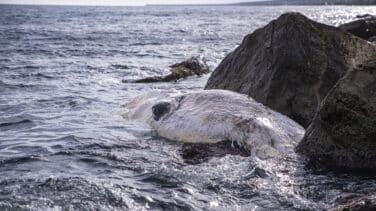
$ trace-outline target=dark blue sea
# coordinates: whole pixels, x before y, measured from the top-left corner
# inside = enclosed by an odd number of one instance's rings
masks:
[[[177,82],[153,84],[126,84],[121,81],[165,74],[169,72],[168,66],[193,56],[204,56],[213,70],[220,61],[240,43],[245,35],[264,25],[284,12],[298,11],[315,20],[332,25],[336,25],[353,20],[357,14],[376,13],[376,7],[334,6],[292,6],[260,7],[204,6],[89,7],[77,6],[22,6],[0,5],[0,210],[320,210],[332,207],[350,197],[376,192],[376,178],[329,172],[314,172],[306,167],[300,159],[287,160],[282,163],[257,162],[251,157],[232,155],[209,159],[203,163],[191,164],[185,162],[181,155],[182,143],[164,140],[155,136],[149,127],[122,118],[122,106],[137,95],[152,90],[174,90],[189,92],[203,88],[209,75],[191,78]]]

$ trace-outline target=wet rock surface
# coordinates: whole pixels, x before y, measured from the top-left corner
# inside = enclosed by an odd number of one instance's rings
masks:
[[[350,169],[376,171],[376,77],[376,61],[372,61],[349,70],[346,74],[335,86],[329,93],[323,102],[311,125],[307,130],[305,136],[298,146],[297,151],[307,156],[313,162],[319,163],[332,169]]]
[[[171,73],[165,76],[157,76],[144,78],[131,81],[125,81],[123,80],[124,83],[145,83],[164,82],[168,82],[175,81],[186,78],[187,77],[196,75],[197,76],[201,76],[201,75],[209,73],[209,67],[206,62],[204,58],[200,57],[192,57],[189,59],[184,61],[170,66],[171,70],[170,68]]]
[[[316,112],[319,105],[329,91],[344,74],[349,67],[376,57],[376,48],[367,42],[342,31],[334,27],[315,22],[298,13],[286,13],[264,27],[246,36],[240,46],[227,56],[220,64],[212,74],[207,83],[206,89],[225,89],[249,95],[258,101],[271,108],[288,116],[305,127],[309,125]]]
[[[366,196],[361,196],[355,197],[348,199],[345,201],[340,205],[332,209],[332,211],[369,211],[376,210],[376,195],[368,195]]]
[[[360,19],[351,22],[340,25],[339,28],[354,35],[364,39],[368,40],[372,37],[376,36],[376,16],[370,15],[371,14],[367,14],[365,15],[358,16],[356,17]]]

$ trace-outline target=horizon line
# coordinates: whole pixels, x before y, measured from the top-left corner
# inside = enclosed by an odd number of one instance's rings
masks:
[[[214,6],[219,5],[217,6],[223,5],[221,6],[230,5],[236,5],[241,3],[242,2],[230,3],[204,3],[184,4],[145,4],[96,4],[79,4],[81,3],[75,4],[53,3],[44,3],[38,4],[40,3],[35,4],[31,3],[6,3],[0,2],[0,5],[16,5],[35,6],[110,6],[137,7],[156,6],[204,6]]]

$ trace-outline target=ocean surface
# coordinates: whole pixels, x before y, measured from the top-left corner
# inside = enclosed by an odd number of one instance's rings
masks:
[[[10,6],[0,5],[0,210],[318,210],[335,206],[347,198],[376,191],[376,178],[367,176],[310,170],[299,156],[294,159],[275,161],[261,161],[251,157],[232,155],[211,158],[199,163],[188,163],[182,158],[181,151],[183,144],[158,138],[148,126],[122,118],[123,105],[136,96],[151,90],[166,90],[186,92],[202,89],[209,75],[170,83],[148,84],[125,84],[120,81],[164,74],[169,72],[168,66],[193,56],[204,56],[213,70],[218,63],[241,42],[244,36],[287,11],[298,11],[315,20],[332,25],[336,25],[353,20],[357,14],[376,13],[376,7],[332,6],[235,7],[231,6],[111,7],[41,6]]]

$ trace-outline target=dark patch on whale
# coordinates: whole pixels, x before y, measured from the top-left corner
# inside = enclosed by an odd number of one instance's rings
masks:
[[[207,143],[184,143],[180,151],[180,153],[185,163],[193,165],[198,164],[205,162],[214,157],[218,158],[223,157],[227,155],[238,155],[244,157],[250,156],[250,152],[246,150],[235,142],[234,143],[227,141],[221,141],[221,142],[209,144]]]
[[[159,103],[154,105],[152,108],[153,119],[157,121],[158,121],[166,114],[170,112],[171,108],[171,104],[167,102],[161,102]]]

